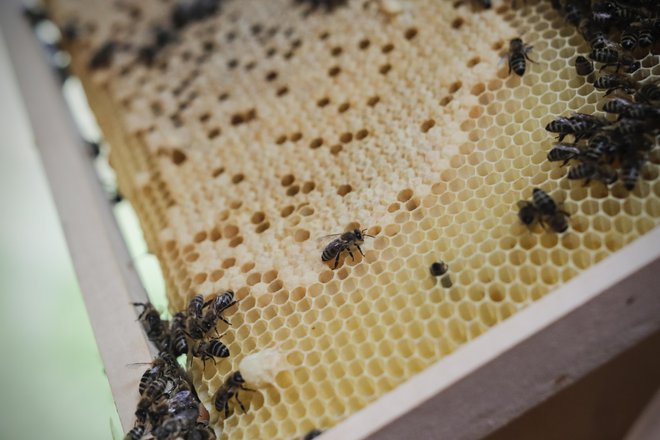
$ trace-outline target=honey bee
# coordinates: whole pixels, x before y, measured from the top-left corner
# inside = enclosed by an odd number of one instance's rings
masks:
[[[199,402],[196,397],[194,393],[189,390],[184,389],[177,392],[167,401],[170,412],[176,414],[188,409],[194,409],[199,411]]]
[[[327,262],[333,259],[335,259],[333,269],[336,269],[339,263],[339,258],[343,252],[348,252],[352,259],[354,260],[354,256],[351,250],[352,247],[356,247],[362,256],[365,256],[360,247],[360,246],[364,241],[364,237],[373,237],[372,235],[366,234],[366,229],[362,230],[356,228],[352,231],[349,231],[342,234],[334,234],[327,237],[339,235],[339,238],[332,241],[325,247],[320,258],[323,262]]]
[[[141,424],[137,424],[139,425],[134,426],[131,430],[127,432],[124,438],[124,440],[141,440],[145,433],[145,426]]]
[[[624,117],[619,119],[616,123],[612,125],[611,129],[612,133],[619,135],[626,135],[633,134],[637,132],[641,132],[653,127],[651,125],[654,121],[650,119],[648,120],[637,119],[626,117]]]
[[[638,43],[641,48],[648,48],[654,45],[658,38],[659,33],[660,19],[656,17],[657,18],[651,19],[645,19],[640,22],[642,27],[640,29],[638,35]]]
[[[205,368],[205,361],[216,357],[225,358],[230,355],[229,349],[218,339],[212,339],[205,342],[199,342],[192,350],[192,356],[200,358],[202,361]]]
[[[531,202],[523,200],[518,202],[519,209],[519,218],[523,224],[530,226],[538,220],[544,228],[546,224],[554,231],[560,233],[566,231],[568,227],[567,217],[570,215],[566,211],[559,209],[554,199],[545,192],[539,188],[534,188]]]
[[[118,46],[114,41],[108,41],[101,46],[92,56],[89,61],[88,66],[91,70],[105,68],[109,67],[112,62],[113,58]]]
[[[169,405],[167,399],[163,398],[156,403],[152,404],[147,410],[149,422],[150,422],[151,426],[157,426],[161,424],[164,419],[168,416],[169,412]]]
[[[175,356],[179,356],[188,352],[188,345],[185,333],[185,321],[186,317],[183,312],[178,312],[173,317],[170,328],[170,351]]]
[[[617,90],[622,90],[627,93],[631,94],[635,92],[638,87],[637,82],[619,74],[608,74],[598,77],[594,83],[594,87],[601,90],[607,90],[606,96]]]
[[[583,10],[577,2],[567,1],[564,7],[564,15],[567,21],[573,25],[577,27],[584,15]]]
[[[524,200],[520,200],[517,205],[519,209],[518,214],[519,220],[525,225],[529,227],[535,223],[539,219],[540,213],[537,207],[531,202]]]
[[[206,333],[207,333],[216,326],[218,319],[215,313],[211,310],[206,312],[201,320],[189,316],[186,321],[187,335],[194,339],[202,339]]]
[[[548,215],[552,214],[557,211],[557,205],[553,198],[544,191],[539,188],[534,188],[533,190],[532,199],[534,204],[542,215]]]
[[[312,10],[315,10],[319,8],[324,8],[328,12],[332,11],[336,8],[347,4],[347,0],[296,0],[298,4],[306,3],[310,5]]]
[[[191,432],[188,435],[187,439],[192,440],[215,440],[216,438],[215,432],[206,424],[198,422]]]
[[[607,64],[616,64],[619,60],[619,52],[613,47],[602,47],[604,48],[594,49],[590,52],[589,57],[590,58],[595,61]]]
[[[571,134],[574,136],[576,141],[589,136],[598,129],[610,123],[607,119],[597,116],[579,113],[575,113],[572,117],[559,117],[549,123],[545,128],[547,131],[560,134],[559,135],[558,141],[561,142],[566,135]]]
[[[164,394],[169,384],[168,380],[162,377],[158,377],[149,383],[149,384],[145,389],[143,393],[143,399],[147,399],[151,401],[155,400]]]
[[[430,268],[430,272],[432,276],[437,277],[443,275],[448,271],[449,267],[445,262],[441,261],[437,262],[435,262],[431,264]]]
[[[152,431],[152,435],[158,440],[163,440],[179,438],[181,434],[187,433],[194,425],[198,414],[197,410],[188,409],[172,417],[167,418],[163,423]]]
[[[202,311],[204,303],[204,299],[203,295],[195,295],[191,300],[188,307],[187,311],[189,316],[194,317],[198,319],[202,318]]]
[[[585,76],[591,74],[594,70],[592,62],[583,56],[576,56],[575,65],[577,75]]]
[[[641,62],[636,60],[632,57],[624,54],[620,56],[616,62],[604,64],[601,68],[601,70],[607,67],[612,66],[616,66],[616,72],[623,68],[623,72],[628,73],[628,74],[633,73],[641,68]]]
[[[582,153],[583,159],[596,163],[600,161],[603,157],[608,156],[612,159],[617,150],[617,143],[613,141],[610,137],[603,133],[599,133],[591,138],[585,151]]]
[[[147,302],[148,303],[133,303],[134,306],[143,308],[141,313],[139,314],[138,319],[141,323],[146,333],[148,338],[160,351],[164,351],[167,347],[169,336],[169,331],[168,322],[161,319],[159,313],[151,303]]]
[[[590,29],[584,33],[589,41],[590,47],[594,50],[599,50],[613,45],[606,33],[600,30],[594,31]]]
[[[660,101],[660,88],[656,83],[652,82],[642,85],[635,93],[634,97],[637,102],[652,103],[656,101]]]
[[[311,440],[319,436],[324,432],[318,429],[312,429],[303,436],[302,440]]]
[[[640,157],[633,156],[624,158],[622,165],[621,172],[621,176],[624,186],[628,191],[632,191],[636,185],[640,175],[640,171],[644,163],[644,159]]]
[[[143,395],[148,385],[154,380],[161,374],[163,369],[161,365],[158,365],[156,361],[154,361],[153,366],[145,371],[141,377],[139,384],[139,394]]]
[[[656,108],[643,103],[635,103],[627,99],[619,97],[615,97],[603,106],[603,110],[609,113],[618,114],[624,117],[628,117],[636,119],[656,118],[660,116],[660,111]]]
[[[610,167],[590,162],[584,162],[572,167],[569,171],[567,177],[572,180],[586,179],[585,180],[584,186],[588,185],[591,180],[598,180],[606,184],[613,184],[618,178],[616,171]]]
[[[614,0],[609,2],[605,2],[602,7],[607,9],[612,12],[615,17],[620,21],[629,21],[636,20],[647,15],[646,9],[641,6],[636,6],[635,3],[644,3],[638,1],[634,2],[617,0]]]
[[[245,414],[246,411],[245,407],[239,398],[239,390],[254,392],[257,391],[245,387],[244,385],[245,381],[239,371],[236,372],[232,373],[219,389],[216,392],[214,396],[214,406],[218,412],[224,411],[224,416],[226,419],[229,415],[229,401],[234,398]]]
[[[566,165],[570,160],[578,158],[581,154],[581,150],[573,144],[560,144],[555,145],[550,151],[547,156],[548,161],[563,161],[562,166]]]
[[[509,75],[512,71],[517,75],[522,77],[524,75],[526,68],[526,59],[533,63],[535,62],[527,55],[533,50],[533,46],[524,44],[521,38],[513,38],[510,42],[508,51],[504,57],[508,59]]]
[[[144,424],[147,422],[147,418],[150,417],[151,413],[150,409],[153,406],[158,404],[161,397],[165,391],[164,392],[164,388],[160,394],[155,394],[154,393],[155,397],[146,394],[149,392],[156,393],[156,391],[150,391],[149,387],[145,390],[145,394],[138,402],[137,408],[135,413],[136,419],[139,424]],[[157,381],[161,381],[163,379],[157,379]],[[167,381],[162,381],[167,385]],[[152,386],[155,382],[151,384]]]
[[[217,296],[211,300],[204,303],[203,308],[205,308],[210,306],[210,310],[216,317],[231,326],[231,323],[225,319],[223,315],[224,311],[238,303],[234,298],[234,293],[232,290],[228,290],[221,295]]]
[[[620,41],[621,47],[626,50],[631,51],[636,47],[638,43],[638,39],[639,25],[631,24],[623,30]]]

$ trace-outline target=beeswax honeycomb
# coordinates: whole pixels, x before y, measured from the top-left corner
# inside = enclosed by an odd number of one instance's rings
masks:
[[[573,112],[598,113],[603,94],[574,72],[573,58],[589,48],[574,28],[564,22],[547,1],[529,1],[515,9],[500,0],[491,10],[475,11],[468,3],[434,0],[400,0],[396,15],[384,13],[377,3],[354,0],[332,12],[312,11],[289,0],[237,0],[222,2],[222,13],[184,28],[175,43],[165,46],[151,67],[136,62],[133,51],[119,51],[108,69],[89,71],[86,62],[109,37],[136,46],[151,39],[151,26],[167,22],[173,1],[144,0],[133,8],[110,0],[50,0],[55,20],[62,25],[74,19],[86,26],[71,47],[75,72],[82,77],[91,105],[112,148],[111,157],[121,189],[138,211],[150,249],[160,258],[172,310],[182,309],[193,295],[235,290],[240,304],[227,314],[233,325],[223,340],[232,352],[229,360],[194,364],[194,380],[210,409],[212,394],[247,355],[273,347],[282,352],[288,363],[273,384],[241,396],[249,411],[234,411],[226,421],[213,409],[211,421],[223,430],[222,439],[294,439],[313,428],[327,429],[650,230],[660,223],[660,154],[655,148],[635,189],[629,193],[620,182],[611,187],[566,180],[567,169],[545,159],[554,139],[543,127],[555,117]],[[532,187],[540,187],[560,200],[571,215],[569,230],[563,234],[528,229],[517,221],[516,201],[530,198]],[[364,258],[343,259],[337,270],[321,262],[322,236],[360,226],[368,229]],[[524,77],[508,76],[499,55],[517,35],[534,47]],[[449,264],[453,287],[445,288],[429,274],[429,265],[441,259]],[[636,77],[660,77],[658,56],[648,55]]]

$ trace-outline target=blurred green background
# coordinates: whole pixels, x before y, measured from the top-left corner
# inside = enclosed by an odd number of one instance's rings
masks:
[[[55,210],[9,61],[4,41],[0,35],[0,201],[3,211],[0,232],[0,347],[3,357],[0,367],[0,439],[87,439],[112,439],[111,422],[117,439],[123,438],[112,398]]]

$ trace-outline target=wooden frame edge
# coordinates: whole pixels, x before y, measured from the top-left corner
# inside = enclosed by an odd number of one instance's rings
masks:
[[[56,78],[47,62],[43,48],[23,17],[21,1],[15,0],[0,1],[0,29],[4,36],[15,75],[30,122],[35,141],[49,184],[102,360],[124,431],[133,427],[135,409],[138,399],[138,383],[143,369],[127,367],[132,363],[149,361],[153,357],[130,302],[145,301],[147,297],[118,228],[106,197],[96,176],[82,140],[76,129]]]

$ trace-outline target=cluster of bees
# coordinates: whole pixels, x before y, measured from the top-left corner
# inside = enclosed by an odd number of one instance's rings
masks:
[[[575,58],[576,73],[592,80],[595,75],[594,62],[600,64],[599,75],[593,82],[594,88],[605,91],[610,98],[601,109],[610,116],[579,113],[559,117],[548,123],[545,130],[558,135],[558,141],[547,154],[547,159],[552,162],[573,163],[566,176],[570,180],[584,180],[586,186],[593,180],[609,185],[620,179],[627,190],[632,191],[636,185],[649,153],[656,145],[655,137],[660,133],[660,87],[654,82],[643,83],[632,78],[632,74],[641,68],[641,60],[657,45],[660,32],[660,2],[639,0],[615,1],[556,1],[552,3],[589,43],[591,50],[587,57],[580,55]],[[560,209],[552,197],[539,188],[534,188],[531,201],[520,201],[518,216],[522,223],[529,226],[537,222],[556,232],[564,232],[568,227],[568,213]],[[524,61],[531,46],[527,46],[517,39],[511,41],[508,66],[518,74],[524,73]],[[572,142],[563,142],[566,136],[572,136]]]
[[[202,405],[188,376],[178,363],[175,357],[166,352],[161,352],[142,376],[139,385],[140,398],[136,412],[136,425],[125,435],[124,440],[140,440],[150,431],[151,438],[159,440],[173,439],[181,437],[192,440],[212,440],[216,438],[214,431],[208,425],[208,413]]]
[[[159,354],[142,376],[139,388],[140,398],[136,412],[136,426],[126,434],[125,440],[138,440],[148,433],[156,440],[183,438],[193,440],[204,440],[215,439],[215,433],[208,425],[208,413],[197,396],[189,376],[176,360],[179,356],[186,355],[190,366],[193,358],[199,358],[205,366],[206,361],[230,357],[229,349],[220,340],[222,336],[217,333],[217,325],[220,321],[232,325],[224,316],[225,311],[237,303],[233,291],[227,291],[205,302],[202,295],[193,296],[186,310],[176,313],[171,320],[161,319],[160,314],[151,303],[133,303],[142,310],[138,317],[148,338],[158,350]],[[215,394],[213,399],[216,409],[227,417],[229,413],[229,402],[233,398],[245,409],[238,396],[238,390],[254,391],[246,387],[239,371],[232,373]]]
[[[229,357],[229,350],[220,340],[216,327],[219,321],[232,325],[224,316],[224,312],[237,303],[233,291],[227,291],[205,302],[203,295],[197,295],[190,301],[186,310],[175,314],[171,320],[164,320],[151,303],[133,303],[142,309],[138,317],[149,339],[160,352],[142,376],[139,385],[140,398],[135,415],[137,424],[125,435],[124,440],[139,440],[143,439],[168,440],[182,439],[189,440],[216,440],[215,432],[208,425],[209,415],[196,393],[189,375],[176,360],[178,356],[187,355],[189,367],[194,357],[203,361]],[[240,371],[235,371],[229,374],[212,398],[215,409],[226,418],[230,416],[230,404],[233,399],[245,413],[246,409],[239,396],[240,391],[256,392],[246,386]],[[303,440],[310,440],[320,435],[322,431],[314,429],[304,435]]]
[[[138,61],[147,65],[151,65],[161,50],[166,46],[176,41],[178,31],[190,24],[206,19],[218,13],[221,6],[221,0],[187,0],[176,2],[171,11],[168,23],[164,25],[160,24],[152,26],[151,42],[137,47],[130,43],[109,40],[104,43],[93,53],[88,62],[88,68],[93,70],[105,68],[110,66],[116,53],[123,52],[135,53]],[[84,27],[77,23],[71,21],[62,30],[63,39],[67,42],[71,42],[79,37],[80,33],[84,31]],[[129,14],[134,17],[142,16],[139,6],[133,5],[124,6]]]

